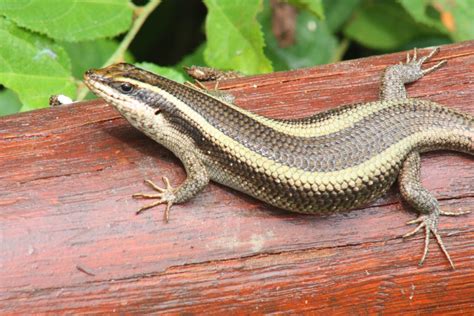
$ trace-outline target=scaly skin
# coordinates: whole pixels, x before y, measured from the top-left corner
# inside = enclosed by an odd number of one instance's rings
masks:
[[[158,198],[155,203],[145,206],[141,210],[166,203],[165,221],[172,204],[185,202],[194,196],[212,180],[246,193],[279,208],[301,213],[322,214],[344,211],[369,203],[385,193],[398,177],[403,198],[417,211],[422,214],[415,222],[420,223],[413,233],[424,227],[426,231],[425,251],[421,264],[426,255],[430,233],[434,234],[447,258],[454,267],[437,231],[439,215],[455,215],[440,211],[436,199],[421,186],[419,178],[419,153],[441,148],[474,154],[474,121],[473,117],[425,100],[407,98],[404,84],[415,81],[442,66],[445,60],[423,71],[421,65],[438,51],[434,50],[427,56],[417,59],[415,50],[413,58],[407,57],[406,63],[389,67],[384,71],[379,101],[362,104],[347,105],[302,119],[294,120],[269,119],[239,108],[225,99],[202,90],[177,83],[127,64],[116,64],[103,69],[87,71],[85,81],[91,90],[117,108],[130,123],[156,141],[169,149],[182,161],[187,173],[187,180],[175,189],[165,179],[166,189],[147,182],[159,193],[155,194],[139,193],[133,196],[140,198]]]

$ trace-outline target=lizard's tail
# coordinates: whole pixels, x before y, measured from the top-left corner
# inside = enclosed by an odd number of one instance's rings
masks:
[[[470,114],[457,111],[446,107],[439,106],[439,119],[444,127],[443,131],[436,135],[432,141],[432,146],[427,146],[426,151],[441,149],[467,153],[474,156],[474,116]]]

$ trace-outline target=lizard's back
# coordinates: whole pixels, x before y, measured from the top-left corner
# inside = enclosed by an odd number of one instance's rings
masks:
[[[338,211],[363,204],[383,194],[395,180],[406,155],[414,150],[421,152],[438,149],[449,149],[474,153],[474,121],[472,117],[428,101],[415,99],[383,101],[347,106],[299,120],[273,120],[260,117],[250,119],[247,114],[228,108],[217,109],[211,105],[199,109],[202,116],[221,132],[221,137],[202,140],[217,133],[197,129],[191,134],[205,159],[212,179],[264,200],[283,209],[307,213],[321,213]]]

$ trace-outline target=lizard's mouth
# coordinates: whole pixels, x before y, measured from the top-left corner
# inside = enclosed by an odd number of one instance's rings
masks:
[[[134,126],[142,130],[145,123],[149,125],[153,122],[147,122],[161,112],[157,109],[154,109],[150,107],[138,98],[135,98],[129,94],[127,89],[133,89],[132,84],[116,79],[122,77],[124,68],[129,66],[125,64],[116,64],[105,68],[99,69],[90,69],[84,73],[84,83],[93,93],[104,100],[115,108]]]
[[[88,69],[84,74],[84,82],[89,89],[93,92],[95,92],[95,88],[96,89],[102,85],[106,85],[106,84],[111,82],[111,79],[106,76],[103,72],[103,69]]]
[[[101,97],[102,97],[99,92],[103,90],[103,86],[106,85],[107,81],[111,81],[105,77],[100,75],[96,69],[88,69],[84,74],[84,82],[87,87],[95,94]]]
[[[119,93],[111,86],[114,81],[114,72],[109,71],[110,66],[105,68],[99,69],[91,69],[87,70],[84,74],[84,82],[87,87],[96,95],[115,105],[115,101],[119,101],[125,99],[124,96]]]

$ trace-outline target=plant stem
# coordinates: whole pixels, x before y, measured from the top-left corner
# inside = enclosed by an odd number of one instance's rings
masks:
[[[115,51],[108,60],[104,63],[103,67],[107,66],[114,63],[120,62],[124,60],[124,56],[129,46],[142,26],[145,21],[151,13],[161,2],[161,0],[151,0],[145,5],[140,7],[136,7],[134,13],[135,17],[132,26],[119,45]],[[78,86],[77,101],[81,101],[87,96],[88,90],[84,85]]]
[[[125,53],[129,46],[145,21],[152,11],[160,4],[161,0],[150,0],[145,6],[139,7],[135,10],[136,17],[131,28],[122,41],[119,46],[111,57],[105,62],[104,66],[123,61]]]
[[[344,56],[349,46],[350,42],[347,38],[344,38],[336,49],[336,51],[334,55],[330,61],[330,63],[340,62]]]

